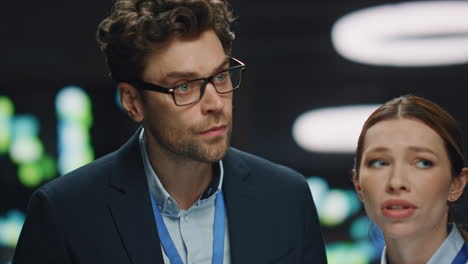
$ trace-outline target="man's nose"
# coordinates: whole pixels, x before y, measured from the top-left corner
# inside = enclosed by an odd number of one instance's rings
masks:
[[[218,93],[215,88],[215,87],[211,82],[207,82],[205,88],[204,94],[202,98],[201,99],[202,109],[203,113],[217,112],[222,110],[224,107],[224,102],[222,97],[223,95]]]

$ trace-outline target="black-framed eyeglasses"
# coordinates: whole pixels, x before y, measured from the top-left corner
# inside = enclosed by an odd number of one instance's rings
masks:
[[[211,76],[204,78],[200,78],[188,81],[173,87],[167,88],[143,81],[135,81],[131,83],[140,89],[164,93],[172,95],[174,102],[177,106],[184,106],[196,103],[203,97],[207,84],[211,83],[219,94],[224,94],[232,92],[240,88],[242,77],[242,73],[246,68],[245,64],[237,59],[230,57],[229,58],[230,63],[235,65],[226,70],[221,71]]]

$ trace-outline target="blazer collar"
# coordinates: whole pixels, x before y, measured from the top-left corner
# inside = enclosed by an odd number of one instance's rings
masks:
[[[120,199],[116,199],[109,204],[110,210],[121,239],[129,256],[134,264],[146,264],[163,263],[162,253],[153,213],[139,148],[138,137],[140,130],[139,128],[127,143],[114,153],[116,161],[116,167],[111,173],[109,179],[110,186],[121,194]],[[231,256],[231,264],[252,263],[257,258],[256,243],[254,239],[245,239],[253,235],[262,220],[257,217],[259,209],[255,199],[256,191],[254,187],[259,185],[251,183],[250,171],[248,166],[241,156],[240,151],[231,148],[223,160],[224,172],[223,189],[227,211]]]
[[[155,222],[148,189],[144,173],[142,160],[139,152],[138,137],[140,128],[126,144],[113,154],[115,157],[115,169],[110,172],[109,183],[112,188],[121,195],[109,203],[110,211],[122,242],[133,264],[148,264],[163,263],[163,258]]]
[[[253,178],[250,170],[239,151],[231,148],[223,161],[225,169],[225,175],[223,187],[224,194],[227,211],[231,258],[231,264],[256,263],[262,262],[258,257],[258,240],[252,239],[251,236],[256,233],[258,227],[262,225],[261,221],[265,221],[256,216],[259,214],[258,202],[255,202],[256,198],[256,192],[255,187],[262,187],[253,183]]]

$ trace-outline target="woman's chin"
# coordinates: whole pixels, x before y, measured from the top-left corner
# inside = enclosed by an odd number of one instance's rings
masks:
[[[380,227],[382,231],[385,238],[388,239],[399,239],[407,237],[411,237],[413,235],[417,234],[421,225],[417,225],[412,221],[391,221],[393,222],[388,222],[383,225]]]

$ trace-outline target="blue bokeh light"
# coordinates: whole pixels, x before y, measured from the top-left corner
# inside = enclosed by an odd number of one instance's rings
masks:
[[[16,247],[20,232],[25,220],[25,215],[18,210],[11,210],[7,212],[6,216],[0,217],[0,246],[13,248]]]

